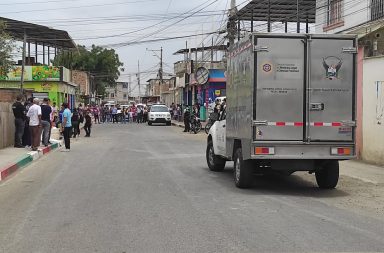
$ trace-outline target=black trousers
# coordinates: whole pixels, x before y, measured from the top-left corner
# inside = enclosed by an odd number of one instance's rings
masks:
[[[20,118],[15,118],[15,134],[14,145],[17,146],[22,146],[22,138],[24,133],[25,123],[24,119]]]
[[[70,149],[70,141],[71,131],[72,127],[65,127],[64,130],[63,134],[64,136],[65,147],[66,149]]]
[[[185,130],[183,131],[189,132],[190,130],[190,122],[189,118],[185,118],[187,119],[184,119]]]
[[[86,131],[86,136],[90,136],[91,132],[91,125],[89,125],[85,124],[84,127],[85,133]]]
[[[77,137],[75,136],[80,135],[79,122],[77,121],[72,121],[72,125],[73,131],[72,130],[73,137]]]

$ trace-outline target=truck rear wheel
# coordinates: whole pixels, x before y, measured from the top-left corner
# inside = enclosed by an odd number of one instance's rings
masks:
[[[331,189],[335,188],[338,182],[339,176],[339,162],[337,161],[332,160],[325,163],[315,172],[316,180],[319,187],[325,189]]]
[[[248,188],[252,186],[253,180],[253,176],[252,165],[251,161],[244,161],[243,158],[242,153],[242,149],[238,147],[234,155],[234,177],[235,185],[239,188]]]
[[[224,170],[226,162],[226,160],[221,157],[214,154],[214,150],[212,141],[209,141],[207,146],[206,153],[206,157],[208,166],[211,171],[218,171],[216,172],[222,171]]]

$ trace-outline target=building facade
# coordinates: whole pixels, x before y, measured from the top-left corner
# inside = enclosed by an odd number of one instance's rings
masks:
[[[42,99],[46,97],[58,105],[62,104],[63,102],[67,102],[72,109],[75,105],[76,99],[78,92],[78,84],[72,82],[70,71],[64,67],[48,66],[44,65],[42,66],[25,66],[24,77],[24,82],[23,89],[27,91],[27,96],[37,97]],[[4,76],[0,76],[0,92],[5,93],[7,89],[20,90],[21,86],[20,82],[21,78],[21,66],[17,65],[12,68],[11,72]]]
[[[384,73],[382,70],[384,66],[384,29],[382,28],[384,24],[384,1],[380,0],[362,0],[358,1],[352,0],[322,0],[317,2],[316,25],[316,33],[323,33],[354,34],[358,36],[357,55],[358,62],[357,71],[357,130],[356,134],[357,144],[357,153],[359,157],[369,162],[380,164],[384,164],[384,147],[382,144],[384,140],[384,125],[382,124],[384,108]]]
[[[129,88],[129,83],[127,82],[116,82],[116,86],[108,86],[106,87],[104,100],[107,101],[113,101],[117,104],[129,104],[129,103],[132,99],[129,95],[130,93]]]

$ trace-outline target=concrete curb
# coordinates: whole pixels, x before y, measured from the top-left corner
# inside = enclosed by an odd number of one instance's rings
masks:
[[[39,158],[53,150],[59,148],[57,147],[61,146],[61,141],[51,141],[54,143],[49,146],[41,149],[38,149],[38,151],[32,151],[24,155],[17,159],[17,161],[11,164],[10,164],[3,168],[0,168],[0,182],[3,181],[15,172],[20,169],[28,165]]]

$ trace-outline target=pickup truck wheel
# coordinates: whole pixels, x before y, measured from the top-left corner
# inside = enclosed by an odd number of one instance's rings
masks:
[[[238,148],[235,153],[234,158],[234,177],[235,185],[239,188],[249,188],[252,186],[253,180],[253,176],[252,165],[251,161],[244,161],[243,158],[242,153],[242,149]]]
[[[322,165],[321,166],[315,173],[317,183],[320,188],[327,189],[331,189],[335,188],[338,182],[339,176],[339,162],[337,161],[329,161]]]
[[[209,141],[207,146],[206,153],[206,157],[208,166],[211,171],[215,171],[219,172],[224,170],[226,162],[226,160],[221,157],[214,154],[214,150],[212,141]]]

